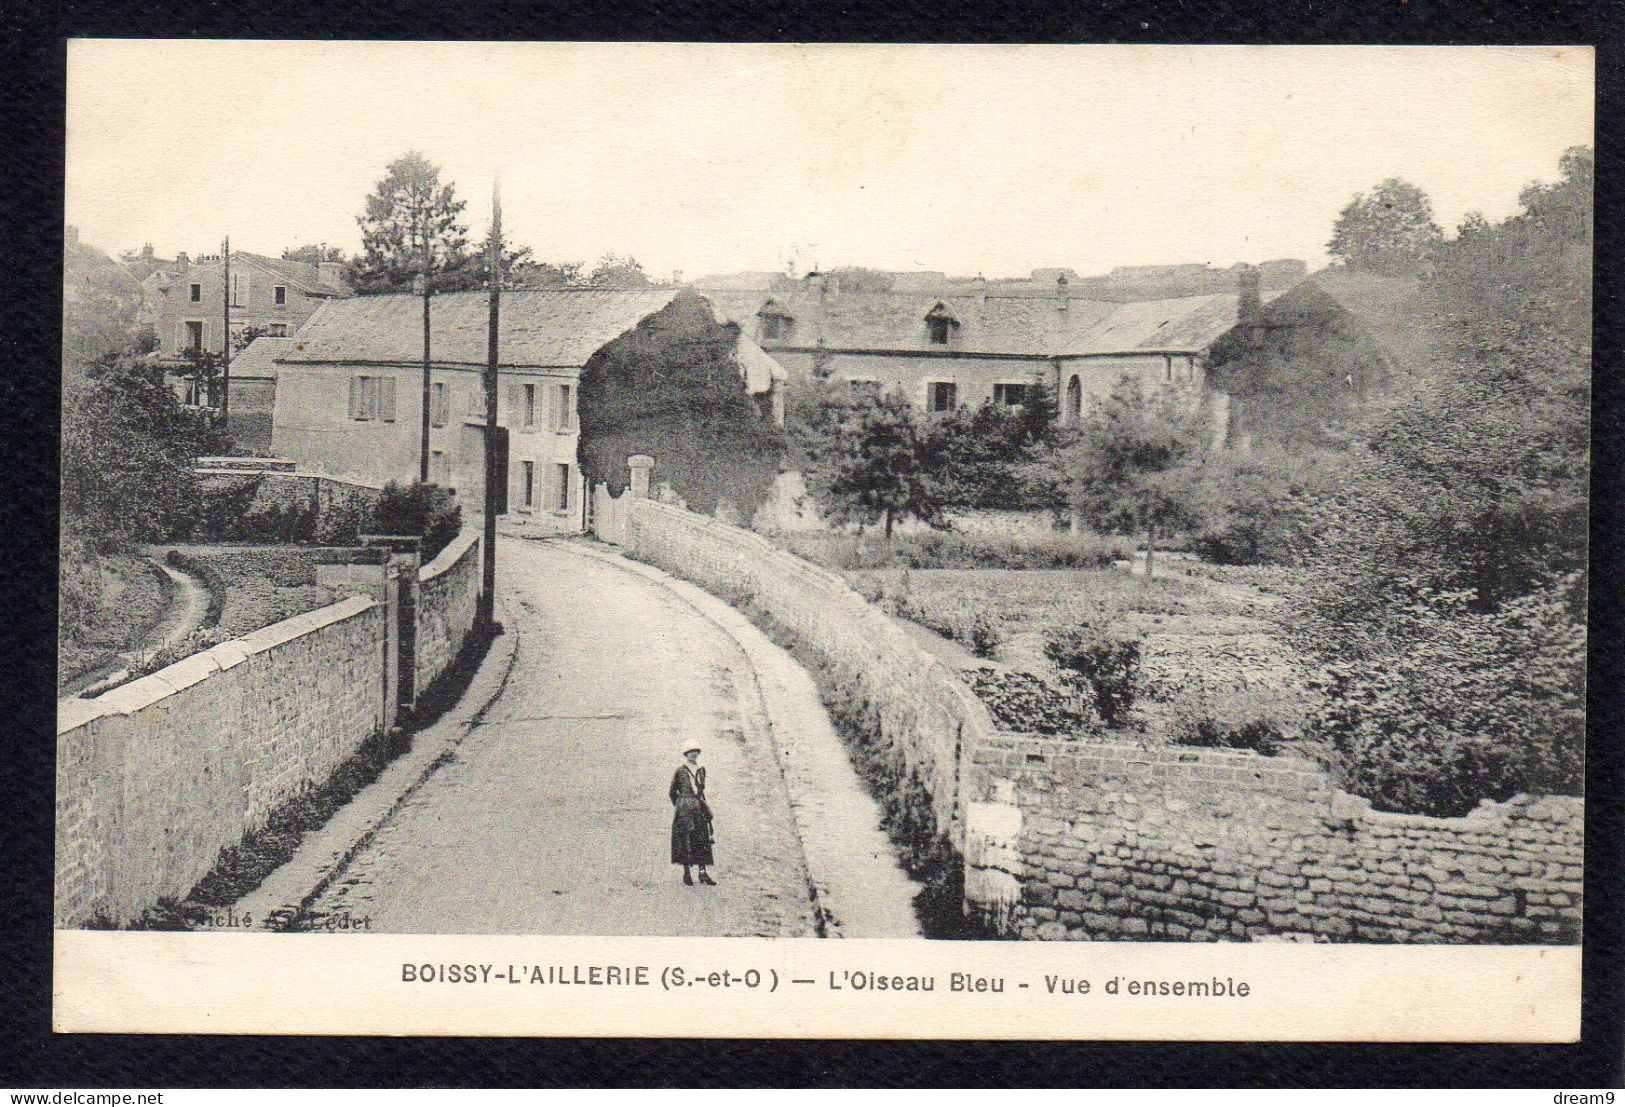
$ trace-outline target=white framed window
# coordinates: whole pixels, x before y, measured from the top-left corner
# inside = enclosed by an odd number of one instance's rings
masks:
[[[535,483],[535,462],[528,460],[524,460],[520,462],[521,475],[521,493],[520,502],[522,507],[528,510],[534,507]]]
[[[202,288],[201,283],[191,283],[189,286],[189,301],[195,303],[200,303],[202,299]]]
[[[448,487],[450,483],[450,463],[446,451],[437,449],[431,451],[431,478],[434,482],[442,487]]]
[[[533,383],[523,384],[522,407],[522,427],[529,429],[535,427],[537,421],[536,416],[536,400],[537,386]]]
[[[957,406],[957,385],[953,382],[932,381],[927,383],[927,410],[934,413],[952,412]]]
[[[553,511],[561,513],[566,512],[570,509],[570,465],[566,463],[555,463],[553,467],[555,474],[552,502],[551,506]]]
[[[554,428],[560,432],[568,432],[575,428],[575,413],[573,407],[574,388],[570,383],[563,383],[558,385],[555,393],[553,418]]]
[[[443,382],[436,382],[432,384],[431,399],[431,426],[442,427],[446,426],[449,420],[449,401],[448,386]]]
[[[182,322],[179,335],[179,344],[181,349],[185,351],[202,351],[207,341],[207,323],[202,320],[187,320]]]
[[[396,379],[392,376],[357,375],[350,378],[348,417],[356,421],[394,422],[396,418],[396,402],[397,396]]]
[[[280,307],[286,306],[287,300],[287,285],[273,285],[273,301],[275,306]]]
[[[268,334],[272,337],[287,337],[288,331],[286,322],[272,322],[268,324]]]
[[[994,383],[992,393],[993,402],[998,405],[1012,407],[1024,406],[1028,399],[1028,393],[1032,386],[1030,382],[1018,383]]]

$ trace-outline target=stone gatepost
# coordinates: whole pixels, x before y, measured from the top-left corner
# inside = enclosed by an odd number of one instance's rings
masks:
[[[639,454],[630,456],[627,461],[630,472],[629,494],[635,499],[648,499],[650,492],[650,475],[655,462],[651,456]]]

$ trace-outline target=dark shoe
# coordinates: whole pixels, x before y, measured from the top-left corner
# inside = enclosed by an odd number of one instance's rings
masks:
[[[691,875],[688,871],[684,871],[682,879],[684,884],[692,886],[694,881]],[[702,881],[706,878],[702,877]]]
[[[712,879],[708,873],[702,872],[699,876],[699,882],[704,885],[712,886],[716,886],[716,882]]]

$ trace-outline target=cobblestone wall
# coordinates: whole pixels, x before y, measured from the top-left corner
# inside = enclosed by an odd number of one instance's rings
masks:
[[[63,701],[58,720],[55,919],[58,927],[131,922],[163,898],[181,898],[213,866],[219,851],[260,826],[274,806],[326,778],[385,722],[385,608],[369,598],[355,596],[220,645],[94,699]]]
[[[1504,803],[1486,803],[1462,818],[1441,818],[1373,812],[1364,801],[1334,790],[1324,772],[1307,762],[1239,753],[996,735],[978,745],[968,797],[967,900],[1000,933],[1026,938],[1112,940],[1245,940],[1269,937],[1343,941],[1502,942],[1576,942],[1580,934],[1583,803],[1578,797],[1516,797]]]
[[[474,624],[482,575],[482,540],[478,531],[469,526],[432,561],[418,569],[418,590],[415,609],[415,687],[420,694],[449,667],[461,649]]]
[[[920,789],[927,797],[937,830],[955,850],[962,848],[961,771],[969,750],[993,729],[985,709],[952,673],[916,645],[898,625],[851,589],[844,579],[781,550],[756,534],[668,505],[627,496],[625,500],[625,552],[692,581],[729,601],[747,601],[794,635],[828,665],[833,678],[875,718],[884,741],[900,757],[906,787]]]

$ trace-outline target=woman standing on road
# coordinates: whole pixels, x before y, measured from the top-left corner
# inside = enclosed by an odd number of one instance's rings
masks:
[[[683,883],[693,885],[690,866],[698,866],[698,879],[701,884],[714,886],[715,882],[708,873],[707,867],[713,864],[712,847],[712,816],[705,799],[706,770],[699,765],[700,745],[691,742],[682,748],[683,761],[674,774],[668,793],[674,808],[671,836],[671,862],[683,865]]]

